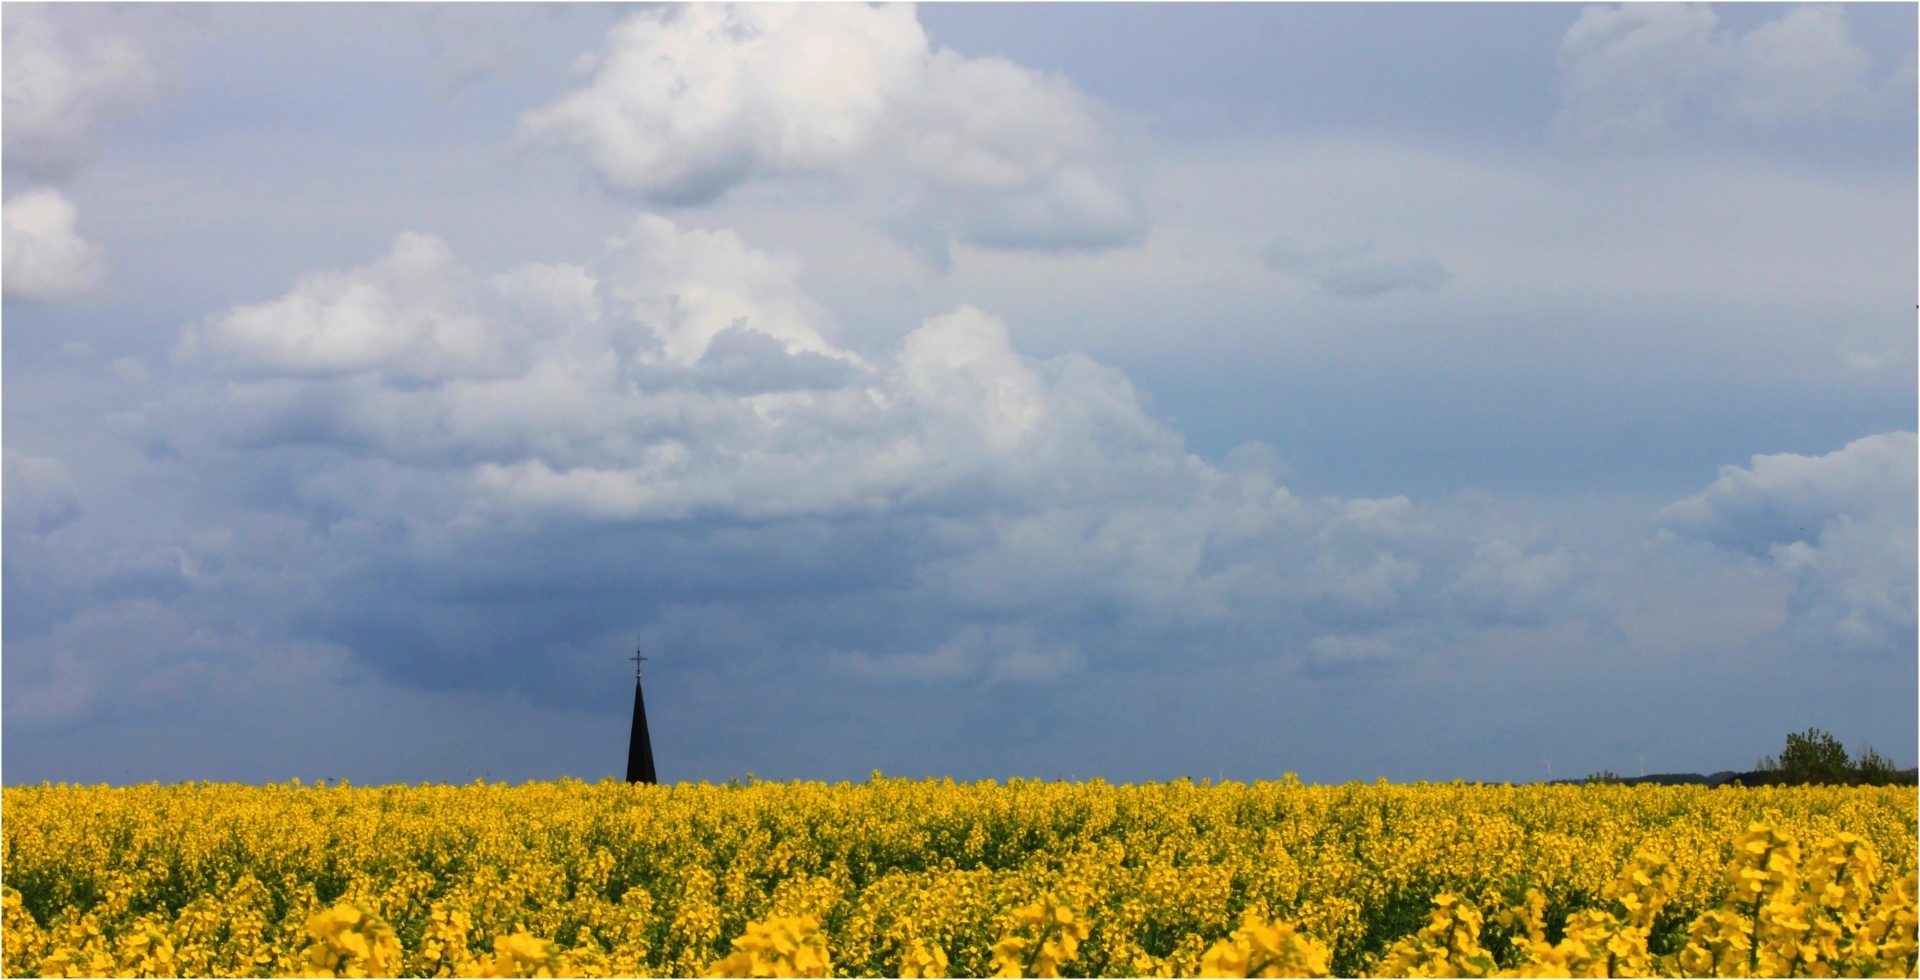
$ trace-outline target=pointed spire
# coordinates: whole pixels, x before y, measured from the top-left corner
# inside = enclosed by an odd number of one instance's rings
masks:
[[[637,647],[633,659],[636,664],[634,706],[626,779],[630,783],[639,782],[654,785],[657,781],[645,711],[641,680],[641,668],[645,658]]]

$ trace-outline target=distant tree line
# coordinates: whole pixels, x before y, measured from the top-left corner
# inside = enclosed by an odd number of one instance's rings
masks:
[[[1753,773],[1742,774],[1741,782],[1750,785],[1855,785],[1878,786],[1916,783],[1916,770],[1898,770],[1891,761],[1881,756],[1870,746],[1863,747],[1858,754],[1850,758],[1842,743],[1826,732],[1811,727],[1805,733],[1787,734],[1785,747],[1778,758],[1767,756],[1758,760]]]
[[[1723,772],[1707,776],[1692,773],[1631,777],[1622,777],[1607,769],[1591,774],[1583,780],[1562,780],[1566,783],[1675,784],[1766,786],[1771,785],[1840,785],[1873,786],[1920,784],[1920,769],[1897,770],[1892,762],[1867,745],[1853,758],[1835,737],[1816,728],[1802,733],[1786,735],[1786,745],[1779,757],[1763,756],[1749,773]]]

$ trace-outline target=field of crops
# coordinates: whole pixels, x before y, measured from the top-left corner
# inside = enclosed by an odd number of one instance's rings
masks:
[[[7,787],[3,798],[4,972],[8,975],[540,975],[840,974],[893,976],[1303,974],[1485,975],[1494,972],[1913,973],[1917,798],[1912,788],[1409,785],[976,783],[875,779],[869,783],[636,786],[615,783],[381,787],[198,784],[124,787]]]

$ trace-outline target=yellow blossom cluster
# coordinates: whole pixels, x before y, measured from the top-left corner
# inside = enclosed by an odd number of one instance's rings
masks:
[[[1278,920],[1265,924],[1257,914],[1248,913],[1240,929],[1215,944],[1202,958],[1200,977],[1324,977],[1329,975],[1330,952],[1326,946],[1300,933],[1296,925]]]
[[[867,783],[639,786],[612,782],[407,787],[182,785],[7,787],[0,801],[0,973],[10,976],[450,976],[1521,975],[1913,975],[1917,800],[1910,788],[1404,785],[1194,784],[912,781],[877,777]]]
[[[1422,977],[1650,977],[1831,977],[1912,976],[1916,968],[1915,871],[1885,883],[1877,850],[1854,835],[1844,833],[1823,839],[1813,849],[1817,859],[1802,869],[1799,843],[1763,821],[1734,838],[1734,856],[1726,872],[1731,888],[1721,908],[1704,912],[1690,922],[1677,952],[1657,956],[1648,943],[1678,879],[1665,855],[1641,851],[1601,894],[1621,912],[1595,907],[1566,915],[1560,943],[1548,943],[1544,897],[1529,887],[1524,900],[1496,913],[1496,923],[1523,926],[1525,935],[1511,937],[1513,966],[1505,967],[1480,941],[1486,918],[1478,907],[1450,893],[1436,896],[1429,923],[1414,935],[1396,942],[1379,966],[1379,975]],[[1488,901],[1502,903],[1497,893],[1489,892]]]
[[[766,923],[748,922],[745,934],[732,940],[734,952],[713,964],[706,974],[711,977],[826,977],[832,975],[832,966],[824,935],[820,931],[818,922],[810,916],[777,917]]]
[[[1014,930],[993,945],[994,977],[1025,977],[1060,978],[1059,966],[1077,958],[1080,943],[1088,938],[1090,930],[1084,918],[1076,915],[1071,907],[1061,902],[1051,893],[1043,893],[1037,901],[1014,909],[1010,918]]]

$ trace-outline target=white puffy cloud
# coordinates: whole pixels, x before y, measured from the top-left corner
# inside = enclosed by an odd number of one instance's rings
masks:
[[[158,74],[142,47],[130,38],[100,30],[58,25],[45,6],[13,3],[0,21],[5,56],[0,57],[0,92],[5,104],[0,120],[0,158],[10,185],[69,177],[79,168],[100,125],[148,104],[157,92]],[[12,195],[4,205],[4,296],[10,300],[53,302],[72,299],[97,288],[104,275],[103,251],[77,235],[75,206],[60,191],[45,187]]]
[[[702,203],[750,181],[783,177],[826,178],[862,194],[893,232],[928,254],[943,255],[949,239],[1002,248],[1100,248],[1134,241],[1145,231],[1141,202],[1094,103],[1065,82],[998,58],[968,59],[946,49],[934,51],[911,6],[850,4],[695,5],[637,12],[609,33],[605,49],[582,59],[592,83],[523,118],[524,137],[578,148],[609,186],[658,203]]]
[[[3,226],[4,298],[40,302],[56,302],[81,296],[95,288],[102,279],[104,262],[102,249],[85,241],[76,231],[77,209],[57,190],[41,189],[5,201],[0,219]]]
[[[632,15],[608,34],[606,49],[582,61],[593,70],[593,83],[524,118],[527,133],[579,144],[598,171],[616,188],[680,201],[710,198],[763,170],[844,170],[867,148],[895,93],[914,85],[930,52],[911,8],[695,5]]]
[[[810,353],[843,358],[852,357],[829,346],[819,332],[828,316],[797,288],[797,264],[749,248],[731,231],[680,230],[664,218],[644,214],[626,235],[612,240],[602,263],[609,306],[622,321],[642,327],[658,341],[660,360],[687,367],[701,361],[716,336],[737,327],[775,339],[787,355]]]
[[[534,508],[613,519],[650,519],[718,506],[760,515],[867,507],[920,493],[996,465],[991,457],[1074,437],[1050,432],[1096,409],[1137,413],[1130,391],[1108,389],[1115,380],[1076,363],[1051,387],[1036,367],[1012,352],[1004,323],[969,307],[930,321],[904,341],[894,364],[878,369],[823,339],[825,314],[796,288],[794,266],[745,247],[733,234],[682,230],[649,215],[612,243],[594,267],[528,266],[483,283],[460,266],[437,238],[403,234],[384,259],[356,271],[305,276],[286,297],[237,309],[186,331],[176,355],[240,377],[224,397],[249,405],[233,422],[253,445],[303,437],[323,415],[330,434],[405,465],[436,466],[452,455],[475,464],[462,473],[476,515]],[[1075,402],[1081,386],[1107,404]]]
[[[4,138],[1,150],[8,173],[54,178],[71,172],[84,156],[91,134],[105,121],[146,104],[155,94],[157,74],[139,45],[125,37],[91,36],[82,43],[64,36],[42,10],[30,5],[10,5],[0,29],[4,31]]]
[[[1894,526],[1914,523],[1916,442],[1914,433],[1896,432],[1861,438],[1834,452],[1812,457],[1789,453],[1753,456],[1750,467],[1722,466],[1719,478],[1701,493],[1668,506],[1660,514],[1662,524],[1687,536],[1764,555],[1776,545],[1816,541],[1825,528],[1842,521]]]
[[[510,339],[492,331],[475,305],[478,286],[441,239],[405,232],[379,261],[348,273],[324,273],[303,278],[293,291],[276,301],[240,307],[183,335],[181,357],[210,356],[231,369],[288,375],[327,375],[372,370],[415,380],[488,373],[504,368],[502,344]]]
[[[1563,78],[1563,103],[1554,125],[1564,139],[1586,142],[1644,142],[1660,136],[1695,113],[1707,113],[1727,121],[1757,127],[1869,114],[1883,103],[1868,82],[1872,55],[1851,40],[1845,15],[1839,6],[1802,6],[1741,36],[1721,28],[1717,16],[1703,4],[1627,4],[1588,7],[1563,39],[1559,60]]]
[[[1763,556],[1798,582],[1795,607],[1857,645],[1880,647],[1912,635],[1916,627],[1916,499],[1920,496],[1915,433],[1893,432],[1860,439],[1835,452],[1813,457],[1791,454],[1755,456],[1750,467],[1722,466],[1720,478],[1698,495],[1668,506],[1658,515],[1662,524],[1680,535]]]

